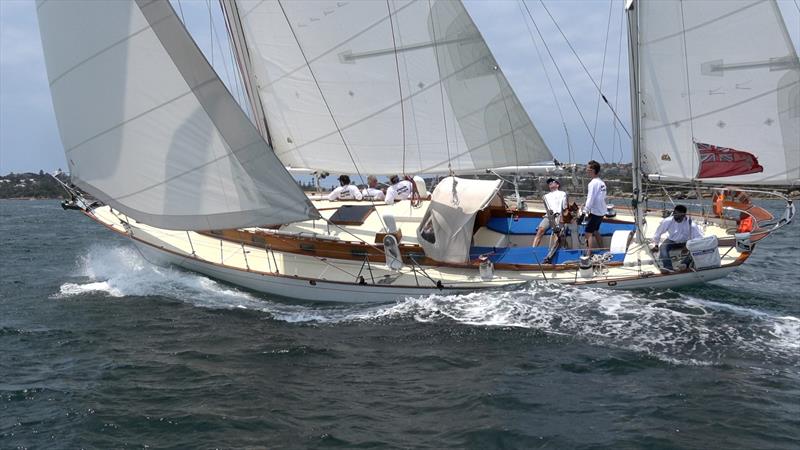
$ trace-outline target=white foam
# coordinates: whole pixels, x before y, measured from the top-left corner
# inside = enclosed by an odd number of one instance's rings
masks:
[[[102,281],[104,282],[92,282],[84,284],[66,283],[61,286],[59,294],[55,294],[57,298],[63,298],[91,293],[103,292],[112,297],[123,297],[124,295],[121,291],[112,287],[108,282]]]
[[[719,363],[729,355],[745,353],[757,357],[796,359],[800,338],[800,319],[793,317],[780,317],[765,311],[699,299],[672,292],[668,295],[625,292],[548,285],[544,284],[513,292],[475,293],[457,296],[443,296],[435,295],[420,299],[413,299],[385,308],[379,316],[410,316],[421,322],[454,321],[461,324],[491,327],[519,327],[539,330],[545,333],[574,336],[594,344],[641,352],[672,364],[706,365]]]
[[[111,297],[148,296],[162,296],[179,299],[201,306],[227,308],[240,307],[255,308],[264,306],[261,301],[248,293],[227,287],[205,277],[171,268],[156,267],[146,262],[134,248],[126,246],[95,246],[79,259],[76,275],[88,279],[85,283],[66,283],[61,286],[56,298],[66,298],[93,293],[104,293]]]
[[[779,346],[791,351],[795,351],[800,350],[800,318],[789,316],[780,316],[782,317],[777,317],[770,332],[776,339],[775,345]]]
[[[551,334],[573,336],[593,344],[640,352],[670,363],[700,365],[716,363],[730,354],[747,354],[796,360],[800,341],[800,319],[745,307],[701,299],[669,291],[646,293],[581,288],[548,284],[534,284],[521,290],[457,295],[435,295],[382,305],[328,305],[290,304],[232,288],[197,274],[149,265],[132,246],[98,246],[90,249],[78,264],[77,275],[87,278],[85,283],[64,283],[55,297],[64,298],[100,293],[112,298],[136,296],[163,296],[206,308],[245,309],[266,313],[276,320],[292,323],[338,323],[408,319],[426,323],[450,321],[469,326],[528,328]]]

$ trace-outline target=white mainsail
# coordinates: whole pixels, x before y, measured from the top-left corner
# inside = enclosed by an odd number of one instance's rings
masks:
[[[800,184],[800,63],[775,0],[660,0],[636,2],[639,21],[639,101],[643,166],[646,171],[671,179],[743,184]]]
[[[437,173],[493,167],[529,165],[550,160],[552,156],[500,69],[461,2],[445,0],[315,1],[237,0],[238,14],[243,22],[251,60],[276,155],[287,165],[348,173]]]
[[[73,180],[81,188],[134,219],[161,228],[194,230],[284,223],[318,217],[317,212],[213,71],[167,1],[43,1],[36,3],[51,92],[59,129]]]

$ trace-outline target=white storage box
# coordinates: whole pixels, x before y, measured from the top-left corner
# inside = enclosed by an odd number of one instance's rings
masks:
[[[502,234],[489,229],[486,227],[482,227],[473,235],[473,244],[471,245],[477,246],[501,248],[509,246],[509,242],[508,235]]]
[[[694,261],[695,269],[699,270],[720,267],[721,261],[718,246],[718,241],[716,236],[709,236],[702,238],[694,239],[687,241],[686,246],[690,253]]]
[[[613,233],[610,245],[610,253],[626,253],[633,231],[627,230],[617,230]]]

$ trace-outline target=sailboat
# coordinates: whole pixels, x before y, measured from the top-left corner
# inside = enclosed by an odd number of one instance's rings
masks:
[[[800,65],[775,1],[628,1],[633,138],[633,189],[631,205],[607,216],[601,228],[602,246],[589,256],[576,239],[561,246],[531,247],[537,225],[548,214],[541,204],[502,196],[503,179],[473,179],[472,174],[535,166],[554,159],[461,2],[448,0],[326,1],[222,0],[222,6],[246,92],[248,112],[244,111],[202,53],[167,0],[62,2],[37,0],[37,9],[52,98],[78,204],[84,215],[132,241],[148,261],[182,267],[247,289],[295,299],[342,302],[383,302],[418,296],[516,288],[536,281],[621,289],[676,287],[723,278],[748,260],[760,241],[792,221],[796,212],[791,200],[774,191],[751,186],[796,184],[800,176]],[[662,216],[661,207],[648,208],[647,185],[669,181],[716,193],[714,204],[691,215],[710,239],[689,254],[690,263],[666,274],[648,245]],[[429,174],[443,177],[429,195],[424,180],[416,179],[418,198],[389,204],[379,201],[331,201],[319,195],[306,195],[292,178],[291,169],[356,175]],[[784,213],[778,218],[752,200],[759,193],[785,201]],[[572,235],[581,235],[582,225],[574,223]],[[739,226],[746,217],[752,225],[745,231]]]

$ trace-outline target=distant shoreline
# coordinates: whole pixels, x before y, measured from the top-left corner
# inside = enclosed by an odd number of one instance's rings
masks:
[[[0,197],[0,200],[18,200],[22,201],[41,200],[63,200],[66,198],[62,197]]]

